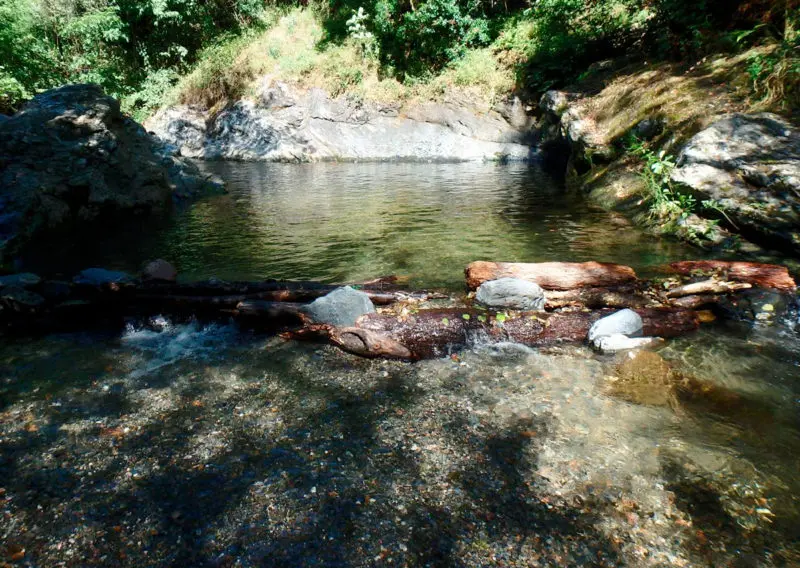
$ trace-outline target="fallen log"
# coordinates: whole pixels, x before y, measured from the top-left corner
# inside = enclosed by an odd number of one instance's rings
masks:
[[[257,316],[260,320],[277,321],[286,321],[301,324],[312,323],[304,311],[305,304],[289,302],[274,302],[255,300],[246,300],[236,305],[235,315],[252,318]]]
[[[752,288],[752,284],[745,282],[731,282],[721,281],[714,279],[710,279],[699,282],[691,283],[668,290],[666,294],[667,298],[676,298],[686,296],[709,294],[724,294]]]
[[[565,291],[549,290],[546,295],[545,309],[550,310],[568,307],[585,307],[590,309],[609,308],[641,308],[658,305],[657,301],[630,287],[626,286],[615,289],[609,288],[585,288]]]
[[[337,328],[330,326],[310,326],[295,332],[289,332],[286,337],[303,340],[324,339],[348,352],[367,357],[380,357],[416,360],[444,356],[451,349],[477,342],[511,341],[531,346],[547,346],[562,343],[579,343],[584,341],[592,324],[614,310],[600,310],[588,312],[548,313],[537,312],[517,313],[510,315],[500,312],[489,312],[471,309],[445,308],[424,310],[402,317],[379,314],[370,314],[360,317],[355,327]],[[700,325],[695,312],[683,310],[655,309],[636,309],[644,321],[644,335],[674,337],[688,333]]]
[[[726,261],[706,260],[708,261],[685,261],[672,263],[664,267],[667,272],[687,276],[701,275],[705,277],[714,276],[721,280],[729,280],[747,283],[757,287],[766,288],[771,288],[783,291],[793,292],[797,287],[786,266],[736,261],[732,262]]]
[[[305,303],[310,302],[331,292],[335,287],[328,289],[299,289],[265,291],[226,295],[188,295],[168,293],[160,293],[154,294],[146,290],[140,291],[135,289],[129,293],[129,302],[138,302],[159,304],[163,306],[175,305],[182,306],[212,306],[233,308],[241,302],[250,301],[284,302]],[[363,290],[375,305],[386,305],[410,299],[425,299],[436,296],[436,294],[396,292],[382,292]]]
[[[467,286],[472,290],[476,289],[485,281],[508,277],[518,278],[534,282],[547,290],[569,290],[588,287],[611,287],[635,281],[636,275],[633,269],[627,266],[615,264],[593,262],[577,263],[548,262],[544,263],[514,263],[477,261],[468,265],[465,271]]]

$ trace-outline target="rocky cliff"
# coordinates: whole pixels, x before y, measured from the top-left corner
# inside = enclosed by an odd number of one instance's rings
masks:
[[[401,160],[443,161],[500,160],[527,160],[531,155],[529,121],[519,101],[482,110],[434,103],[416,105],[406,108],[363,101],[346,96],[331,98],[321,89],[304,90],[282,83],[275,83],[265,80],[253,99],[242,100],[217,113],[185,105],[165,108],[145,123],[146,127],[165,141],[177,147],[183,156],[202,158],[301,162],[327,160],[357,160],[378,161]]]

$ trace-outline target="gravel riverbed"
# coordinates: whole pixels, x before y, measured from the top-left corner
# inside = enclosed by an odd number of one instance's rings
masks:
[[[724,384],[749,409],[766,409],[766,414],[738,413],[732,402],[709,410],[701,404],[642,405],[610,395],[604,387],[620,362],[577,346],[538,351],[511,344],[477,346],[443,359],[413,363],[362,360],[326,346],[306,345],[241,332],[231,325],[175,325],[162,321],[145,328],[130,328],[122,335],[61,335],[7,342],[0,350],[0,566],[329,566],[800,566],[800,424],[797,352],[777,339],[695,337],[662,347],[662,357],[706,380]]]

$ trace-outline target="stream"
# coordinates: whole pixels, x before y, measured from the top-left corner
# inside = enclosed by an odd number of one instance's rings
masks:
[[[10,340],[0,345],[0,566],[317,566],[743,566],[800,566],[800,339],[791,322],[760,324],[718,323],[659,347],[656,366],[670,365],[674,380],[633,394],[618,388],[629,355],[601,356],[580,345],[535,350],[511,343],[475,344],[446,358],[412,363],[360,359],[328,346],[295,343],[238,329],[234,324],[154,320],[132,323],[122,332],[69,333]],[[703,258],[702,251],[645,234],[620,216],[590,207],[535,166],[481,164],[260,164],[204,163],[228,182],[229,194],[198,202],[167,220],[145,224],[135,221],[120,240],[77,239],[58,251],[40,251],[26,259],[30,268],[72,273],[91,264],[136,272],[146,260],[161,257],[175,263],[184,280],[285,278],[347,283],[393,273],[407,276],[412,286],[462,290],[464,266],[472,260],[537,261],[607,261],[631,265],[643,276],[663,262]]]

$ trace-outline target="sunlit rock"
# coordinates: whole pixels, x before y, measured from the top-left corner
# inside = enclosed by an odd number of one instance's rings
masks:
[[[337,326],[353,326],[358,318],[362,315],[375,312],[375,308],[368,295],[349,286],[344,286],[314,301],[305,308],[306,313],[317,323],[325,323]]]
[[[800,130],[775,114],[764,113],[751,115],[735,114],[721,119],[693,137],[680,154],[677,167],[672,174],[672,181],[684,191],[691,192],[702,206],[704,214],[731,224],[767,245],[796,253],[800,252],[800,153]]]
[[[643,326],[642,318],[635,311],[628,309],[623,309],[599,320],[592,325],[588,334],[588,340],[594,344],[600,338],[619,334],[630,337],[641,335]]]

